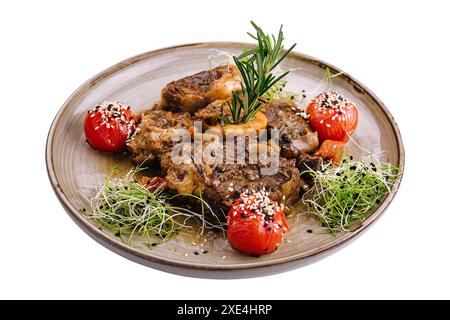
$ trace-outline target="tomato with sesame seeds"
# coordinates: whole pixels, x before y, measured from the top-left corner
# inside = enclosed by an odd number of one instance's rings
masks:
[[[282,242],[284,233],[288,232],[288,227],[283,210],[276,202],[270,199],[266,191],[262,191],[252,194],[242,194],[240,198],[233,203],[229,212],[227,219],[228,227],[227,236],[228,240],[233,248],[241,252],[253,255],[261,255],[274,252]]]
[[[328,91],[319,95],[313,99],[307,108],[307,112],[310,116],[309,121],[311,126],[318,134],[320,142],[328,140],[347,142],[356,129],[358,121],[358,112],[355,104],[340,94],[332,91]]]
[[[89,110],[84,122],[84,129],[86,140],[91,147],[99,151],[115,153],[125,151],[126,146],[126,142],[134,131],[136,127],[133,113],[129,107],[125,107],[122,103],[118,103],[105,102],[95,106]]]

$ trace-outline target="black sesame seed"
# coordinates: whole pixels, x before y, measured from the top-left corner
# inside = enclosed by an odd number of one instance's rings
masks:
[[[151,243],[151,246],[154,247],[158,245],[158,243]]]
[[[236,198],[240,197],[240,192],[236,191],[234,191],[234,193],[229,197],[235,198],[233,199],[238,199]]]
[[[120,232],[116,232],[115,235],[116,237],[120,237],[121,233],[120,235]]]
[[[309,229],[308,228],[307,233],[313,233],[313,230]]]
[[[203,254],[207,254],[209,252],[207,250],[203,250]]]
[[[196,255],[199,255],[199,252],[198,251],[194,251],[195,256]]]

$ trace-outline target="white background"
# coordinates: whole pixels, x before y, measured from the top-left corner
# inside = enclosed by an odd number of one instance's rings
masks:
[[[233,0],[217,1],[17,1],[0,3],[0,62],[1,118],[0,249],[0,298],[199,298],[234,299],[326,298],[450,298],[449,197],[448,140],[450,108],[449,97],[449,56],[450,7],[446,1],[266,1]],[[332,256],[304,268],[268,277],[240,280],[210,280],[181,277],[154,270],[129,261],[109,251],[90,238],[73,223],[57,201],[47,177],[44,159],[46,136],[53,117],[66,99],[78,86],[94,74],[127,57],[157,48],[189,42],[230,40],[245,41],[251,18],[268,30],[276,31],[283,22],[288,43],[298,42],[297,50],[327,61],[345,70],[373,90],[388,106],[400,126],[406,148],[406,173],[397,197],[383,217],[361,238]]]

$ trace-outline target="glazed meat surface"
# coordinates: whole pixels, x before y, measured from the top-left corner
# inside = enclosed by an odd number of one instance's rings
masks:
[[[194,120],[202,122],[204,127],[207,128],[210,126],[214,126],[219,124],[218,118],[222,115],[226,115],[228,116],[231,114],[228,106],[227,105],[226,101],[222,100],[216,100],[205,107],[201,109],[194,114]]]
[[[301,179],[294,160],[288,160],[280,157],[280,163],[278,171],[274,174],[270,175],[261,175],[261,165],[257,164],[229,164],[221,166],[217,166],[207,181],[204,190],[205,196],[210,199],[215,199],[220,201],[223,206],[230,206],[240,195],[240,194],[247,190],[251,192],[264,189],[269,192],[269,197],[273,200],[285,205],[290,205],[298,201],[301,191],[308,187],[305,182]]]
[[[161,158],[161,165],[169,188],[182,194],[191,193],[198,194],[201,189],[206,198],[216,204],[225,208],[231,205],[236,198],[245,190],[256,191],[264,189],[269,192],[270,198],[283,204],[289,205],[298,201],[301,192],[308,188],[307,184],[300,178],[300,173],[296,166],[296,159],[287,160],[279,157],[277,169],[270,165],[270,158],[258,158],[255,164],[245,160],[241,165],[237,160],[233,163],[198,161],[198,157],[192,153],[188,157],[191,161],[187,163],[172,163],[170,153],[166,152]],[[214,149],[213,155],[222,152],[224,160],[226,156],[226,149],[223,145],[222,148]],[[266,144],[259,144],[257,148],[267,148]],[[249,150],[248,144],[245,150]]]
[[[231,98],[231,91],[240,91],[240,78],[239,73],[236,67],[232,65],[220,66],[211,70],[203,71],[193,75],[171,82],[162,90],[161,97],[161,106],[167,110],[182,111],[193,113],[206,106],[216,100],[225,100]]]
[[[166,150],[170,150],[179,141],[175,139],[174,135],[180,129],[187,129],[193,125],[193,121],[189,113],[183,112],[173,113],[169,111],[157,110],[159,106],[155,106],[154,109],[141,112],[137,116],[138,127],[128,143],[127,144],[128,149],[131,154],[131,159],[138,164],[144,164],[159,159],[162,153]]]
[[[274,100],[264,106],[268,123],[267,129],[278,129],[280,138],[281,156],[290,159],[297,158],[303,153],[310,153],[316,150],[319,145],[319,142],[317,132],[313,132],[307,121],[297,114],[299,111],[293,102],[286,100]]]

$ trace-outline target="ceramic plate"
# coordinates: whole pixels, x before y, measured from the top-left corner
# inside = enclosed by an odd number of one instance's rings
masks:
[[[58,113],[50,129],[46,151],[47,168],[50,180],[61,203],[72,218],[83,230],[101,244],[115,252],[132,260],[161,270],[190,276],[224,278],[258,276],[286,270],[308,263],[333,252],[366,229],[383,213],[395,195],[395,191],[382,202],[376,211],[352,231],[334,236],[324,232],[315,217],[304,215],[293,215],[288,220],[291,230],[277,252],[256,258],[241,254],[231,249],[225,240],[208,235],[200,239],[184,235],[175,236],[168,241],[151,249],[141,245],[138,240],[127,245],[114,235],[81,215],[78,210],[89,206],[83,195],[92,196],[94,186],[101,184],[114,166],[126,169],[133,165],[123,156],[113,156],[96,152],[85,143],[83,129],[83,119],[89,107],[105,100],[121,101],[132,106],[136,112],[150,107],[160,99],[160,91],[168,82],[209,68],[209,57],[213,56],[213,63],[224,62],[228,58],[219,52],[238,53],[251,45],[240,43],[200,43],[167,48],[146,53],[126,60],[96,75],[81,86],[66,102]],[[333,79],[334,88],[357,104],[359,111],[359,125],[353,137],[358,144],[374,153],[382,153],[383,159],[401,167],[404,165],[404,151],[400,133],[392,116],[380,100],[367,88],[347,74],[343,73]],[[342,71],[326,63],[299,53],[291,53],[284,63],[283,68],[293,69],[288,78],[288,90],[310,92],[321,86],[325,68],[329,67],[334,75]],[[345,149],[358,159],[364,152],[354,143],[350,142]],[[305,101],[303,107],[312,97],[312,93]]]

